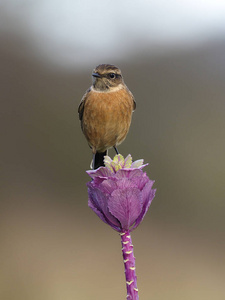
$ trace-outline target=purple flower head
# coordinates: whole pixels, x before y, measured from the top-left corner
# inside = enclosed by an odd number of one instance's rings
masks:
[[[146,174],[146,173],[141,170],[148,164],[143,165],[143,160],[139,160],[132,163],[132,158],[130,154],[125,158],[120,154],[115,156],[113,160],[109,157],[105,155],[105,167],[101,167],[96,170],[87,171],[88,174],[93,180],[87,183],[89,196],[88,203],[89,207],[97,214],[100,219],[109,225],[114,229],[119,232],[126,230],[133,230],[141,223],[155,195],[156,190],[152,188],[154,181],[150,180]]]

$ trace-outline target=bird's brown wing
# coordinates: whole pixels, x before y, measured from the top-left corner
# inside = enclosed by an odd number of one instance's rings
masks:
[[[127,90],[132,98],[133,102],[133,112],[136,108],[136,102],[133,95],[127,87]]]
[[[82,98],[82,99],[78,107],[79,120],[82,121],[83,115],[85,104],[87,97],[87,96],[90,91],[90,89],[88,89]]]
[[[136,108],[136,102],[132,94],[133,102],[133,112]]]

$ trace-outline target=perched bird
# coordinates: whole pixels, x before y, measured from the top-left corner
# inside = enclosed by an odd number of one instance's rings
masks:
[[[92,168],[96,169],[101,166],[104,166],[104,156],[106,155],[109,148],[113,147],[118,155],[117,146],[123,142],[128,132],[131,123],[132,113],[136,107],[136,103],[132,94],[124,83],[120,69],[113,65],[107,64],[101,64],[94,69],[92,74],[93,78],[93,84],[85,93],[78,107],[79,118],[81,122],[81,127],[90,147],[91,147],[93,155]]]

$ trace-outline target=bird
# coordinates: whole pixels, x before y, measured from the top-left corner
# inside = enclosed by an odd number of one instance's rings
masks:
[[[105,165],[104,164],[104,156],[107,155],[108,149],[113,147],[118,155],[119,154],[117,146],[123,142],[126,137],[130,127],[133,112],[136,108],[136,103],[133,95],[124,82],[121,71],[119,68],[111,64],[100,64],[92,72],[93,81],[91,87],[87,90],[82,98],[78,108],[79,119],[81,123],[81,128],[93,153],[93,157],[91,166],[93,170]]]

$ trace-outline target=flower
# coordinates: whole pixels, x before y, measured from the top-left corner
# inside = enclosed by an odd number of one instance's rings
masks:
[[[140,224],[144,217],[155,195],[156,190],[152,188],[154,181],[150,180],[145,172],[142,170],[147,164],[143,165],[143,160],[132,162],[132,158],[130,154],[124,159],[122,155],[119,154],[114,157],[113,161],[110,157],[105,156],[105,167],[101,167],[96,170],[87,171],[88,174],[93,180],[87,183],[89,196],[88,203],[89,207],[97,214],[100,219],[109,225],[118,232],[122,232],[135,229]]]

